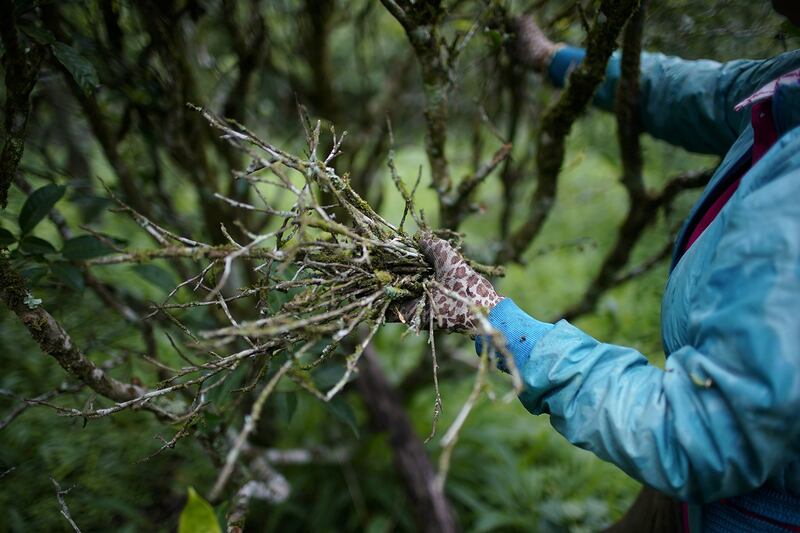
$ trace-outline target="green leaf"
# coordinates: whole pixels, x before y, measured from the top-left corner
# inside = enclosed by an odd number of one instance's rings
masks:
[[[48,272],[47,266],[34,264],[32,265],[26,266],[19,270],[21,275],[29,285],[36,285]]]
[[[50,264],[51,270],[54,276],[70,288],[76,291],[81,291],[84,287],[84,279],[80,269],[69,263],[60,261]]]
[[[328,365],[323,366],[315,371],[313,375],[314,384],[318,389],[323,390],[333,387],[343,375],[345,371],[345,366],[335,362]]]
[[[172,291],[176,284],[173,276],[169,271],[154,264],[142,264],[131,267],[132,270],[143,279],[158,288],[166,292]]]
[[[486,34],[492,42],[493,46],[498,47],[502,46],[502,36],[499,31],[495,30],[486,30]]]
[[[8,230],[0,227],[0,247],[6,247],[16,242],[17,240],[15,236]]]
[[[298,402],[297,393],[292,391],[287,392],[280,392],[275,394],[275,404],[277,415],[285,425],[289,424],[296,410]]]
[[[193,487],[189,487],[187,503],[181,513],[179,520],[178,533],[222,533],[211,505],[195,491]]]
[[[17,16],[21,15],[35,8],[37,4],[36,0],[15,0],[14,5],[14,11]]]
[[[85,223],[90,223],[97,219],[112,202],[107,198],[86,194],[82,194],[70,198],[70,203],[79,209]]]
[[[56,249],[47,241],[38,237],[30,236],[25,236],[20,243],[20,250],[25,253],[31,255],[43,255],[52,253],[56,253]]]
[[[345,423],[353,432],[356,438],[359,438],[359,432],[355,414],[349,404],[340,396],[335,396],[331,401],[324,404],[337,418]]]
[[[206,397],[208,401],[218,408],[223,410],[233,402],[237,396],[233,394],[233,390],[243,385],[249,369],[244,365],[242,365],[232,372],[228,373],[221,385],[216,387],[209,391]]]
[[[18,220],[21,231],[23,235],[29,233],[50,211],[53,207],[64,195],[66,188],[63,186],[53,184],[49,184],[34,191],[26,200],[19,214]]]
[[[27,35],[39,44],[48,45],[55,43],[55,36],[49,31],[31,24],[25,24],[20,26],[20,29]]]
[[[85,260],[109,254],[115,251],[103,243],[93,235],[82,235],[66,241],[61,251],[62,255],[67,259],[74,260]]]
[[[70,73],[75,81],[81,88],[85,94],[91,94],[95,88],[99,85],[99,80],[95,68],[85,57],[81,55],[72,47],[64,43],[57,42],[50,46],[56,58]]]

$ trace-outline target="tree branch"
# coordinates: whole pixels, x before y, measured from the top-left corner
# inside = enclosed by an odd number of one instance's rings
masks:
[[[0,19],[0,35],[4,47],[3,66],[5,73],[5,93],[4,123],[6,140],[0,153],[0,207],[6,208],[8,199],[8,192],[23,154],[26,129],[31,108],[30,96],[37,79],[40,65],[44,55],[42,47],[35,45],[26,48],[20,41],[20,37],[16,27],[15,4],[12,0],[1,0],[0,9],[3,15]]]
[[[537,167],[538,181],[525,222],[509,237],[499,255],[498,262],[519,261],[543,226],[553,206],[559,175],[565,152],[565,140],[577,118],[582,114],[604,77],[607,63],[615,47],[616,40],[623,27],[641,0],[603,0],[588,37],[585,60],[570,75],[567,87],[556,102],[543,115],[537,142]]]
[[[408,3],[405,7],[400,7],[394,0],[381,0],[383,4],[404,28],[420,65],[426,101],[424,113],[426,124],[426,151],[431,169],[432,184],[440,198],[440,205],[443,198],[452,189],[446,153],[448,109],[449,92],[452,86],[450,68],[453,58],[449,57],[439,26],[445,14],[444,6],[438,1]]]
[[[485,162],[478,168],[474,174],[464,177],[457,188],[451,199],[447,203],[447,213],[442,218],[450,222],[444,225],[449,228],[457,228],[460,223],[470,212],[468,204],[472,193],[488,176],[499,165],[509,157],[511,152],[512,146],[509,142],[500,146],[489,160]]]
[[[378,360],[373,348],[368,346],[359,366],[360,374],[357,383],[370,415],[371,424],[378,430],[388,432],[396,469],[403,481],[408,495],[416,512],[415,516],[419,529],[424,532],[451,533],[459,530],[447,499],[436,483],[436,473],[427,455],[421,439],[416,434],[397,394],[380,369]]]
[[[60,72],[65,83],[82,110],[85,118],[107,161],[117,176],[126,200],[140,212],[152,216],[150,205],[143,194],[141,183],[137,183],[136,176],[119,151],[119,139],[107,120],[94,95],[87,95],[74,79],[67,69],[59,62],[54,62],[55,69]],[[57,5],[49,5],[43,11],[42,20],[46,28],[61,40],[66,42],[70,40],[61,27],[62,19]]]
[[[579,303],[564,314],[569,319],[594,309],[602,293],[613,285],[617,272],[626,265],[633,249],[644,229],[654,218],[653,200],[645,189],[642,173],[643,165],[640,141],[640,125],[638,109],[641,43],[643,34],[644,6],[638,8],[628,22],[624,32],[620,79],[617,87],[616,102],[617,130],[622,162],[622,174],[621,181],[627,192],[629,204],[628,214],[619,230],[614,246],[606,256],[600,269]]]
[[[18,316],[42,351],[53,357],[69,374],[75,377],[101,395],[117,402],[127,401],[141,396],[144,392],[142,388],[131,384],[123,383],[111,377],[87,358],[75,344],[71,337],[64,329],[41,305],[41,301],[34,298],[27,288],[23,279],[11,266],[7,254],[3,253],[0,257],[0,296],[7,307]]]
[[[64,497],[71,489],[62,490],[58,482],[54,478],[50,477],[50,479],[56,490],[56,495],[60,510],[60,512],[70,525],[75,533],[81,533],[80,529],[71,517],[69,510]]]

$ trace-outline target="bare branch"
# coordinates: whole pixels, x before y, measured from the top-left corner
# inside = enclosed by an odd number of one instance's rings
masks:
[[[49,477],[54,486],[56,491],[56,495],[60,510],[61,513],[73,529],[75,533],[81,533],[80,529],[74,521],[71,516],[67,505],[64,496],[70,492],[72,488],[62,490],[58,482],[53,477]]]
[[[43,405],[50,400],[61,395],[77,392],[84,388],[82,383],[77,385],[64,385],[55,390],[37,396],[33,398],[22,398],[18,404],[0,421],[0,432],[6,427],[30,407],[39,405]],[[5,394],[2,390],[0,394]],[[7,395],[14,396],[12,393]]]
[[[607,63],[615,47],[616,40],[626,22],[639,5],[639,0],[603,0],[588,36],[585,59],[571,74],[566,88],[555,103],[546,110],[542,118],[537,144],[537,183],[526,220],[506,241],[498,259],[502,263],[510,260],[519,261],[541,229],[551,210],[554,202],[558,179],[565,153],[565,140],[577,118],[582,114],[604,77]]]
[[[216,480],[210,494],[210,499],[215,501],[219,497],[233,471],[237,460],[246,441],[254,431],[259,421],[264,404],[283,376],[291,366],[294,360],[290,359],[283,364],[264,387],[254,403],[249,415],[245,417],[245,421],[241,431],[236,438],[233,445],[227,455],[225,465]]]
[[[441,440],[441,444],[442,450],[439,461],[439,470],[436,480],[439,490],[443,492],[449,469],[452,452],[458,439],[459,434],[469,414],[477,402],[485,386],[486,375],[489,367],[489,359],[490,343],[484,343],[480,361],[479,369],[475,379],[473,387],[467,400],[464,404],[451,425]]]
[[[624,34],[621,73],[616,96],[616,110],[618,129],[618,135],[622,164],[622,183],[628,195],[629,205],[628,213],[619,230],[616,242],[604,260],[599,272],[591,283],[582,300],[564,315],[570,319],[595,307],[601,294],[613,284],[617,272],[627,264],[633,248],[645,228],[654,218],[653,200],[645,189],[642,172],[643,164],[640,142],[640,123],[638,110],[641,43],[643,31],[644,7],[640,6],[627,23]]]

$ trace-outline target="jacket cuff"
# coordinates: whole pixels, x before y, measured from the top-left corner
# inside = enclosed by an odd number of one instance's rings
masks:
[[[582,62],[586,54],[585,49],[569,46],[564,46],[557,51],[553,56],[548,67],[548,75],[552,84],[562,89],[566,84],[566,80],[570,72]]]
[[[504,298],[489,312],[488,319],[493,327],[502,333],[506,340],[506,349],[512,354],[517,368],[521,368],[526,364],[531,353],[538,341],[553,328],[553,324],[538,321],[527,314],[522,310],[509,298]],[[476,352],[480,355],[483,349],[483,343],[488,341],[479,336],[475,340]],[[500,370],[507,372],[509,371],[501,354],[497,354],[498,361],[497,365]]]

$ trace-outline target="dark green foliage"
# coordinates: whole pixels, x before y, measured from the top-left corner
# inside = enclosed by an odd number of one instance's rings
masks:
[[[16,242],[17,238],[13,233],[6,229],[0,227],[0,247],[5,247],[10,245]]]
[[[24,236],[20,242],[19,250],[26,254],[37,256],[41,256],[47,254],[56,254],[56,249],[47,240],[33,236]]]
[[[51,45],[52,52],[56,58],[69,72],[75,81],[86,94],[88,94],[95,90],[99,82],[94,66],[83,56],[78,53],[74,48],[66,44],[60,42],[56,42]]]
[[[114,250],[100,241],[97,237],[90,235],[83,235],[69,239],[65,242],[61,251],[62,256],[69,260],[85,260],[109,254]]]
[[[573,113],[544,120],[548,129],[573,128],[561,150],[537,150],[543,112],[560,97],[537,76],[514,68],[503,50],[510,36],[490,19],[485,2],[416,2],[412,22],[432,26],[432,32],[409,35],[381,3],[366,0],[215,2],[106,0],[67,2],[6,1],[19,26],[14,39],[3,41],[4,156],[0,166],[0,204],[2,260],[22,276],[0,279],[16,288],[13,305],[48,310],[88,358],[120,382],[156,384],[164,380],[163,367],[178,369],[230,353],[207,339],[189,336],[176,320],[196,333],[221,327],[228,319],[218,307],[154,310],[174,287],[197,273],[197,257],[149,260],[133,265],[87,266],[86,261],[107,258],[117,247],[152,250],[158,245],[143,228],[154,222],[178,235],[215,243],[246,242],[246,231],[276,231],[284,219],[269,212],[288,208],[287,196],[260,185],[264,203],[238,174],[250,161],[221,140],[186,103],[206,105],[305,157],[304,133],[297,115],[297,100],[322,122],[321,156],[330,149],[329,125],[350,132],[332,165],[369,204],[395,225],[400,222],[407,204],[392,184],[385,160],[390,146],[385,116],[392,118],[396,172],[410,191],[422,166],[415,202],[433,227],[458,220],[469,256],[490,264],[497,256],[504,217],[515,230],[531,213],[533,190],[540,185],[553,201],[551,214],[519,264],[511,264],[497,288],[539,318],[559,317],[587,294],[629,213],[612,118],[575,104]],[[202,395],[176,394],[161,406],[179,411],[200,400],[208,404],[199,416],[171,424],[144,410],[127,410],[99,420],[60,415],[46,405],[31,405],[7,425],[3,424],[23,400],[58,391],[47,403],[85,411],[114,405],[70,375],[36,343],[17,315],[0,306],[0,526],[0,531],[67,531],[49,475],[70,491],[65,500],[82,531],[176,531],[190,486],[207,499],[230,445],[227,436],[238,431],[257,394],[285,359],[259,356],[245,361]],[[281,503],[252,502],[247,531],[418,531],[414,508],[396,468],[393,442],[375,429],[354,382],[328,404],[310,395],[302,384],[330,387],[343,375],[344,348],[325,365],[278,385],[248,443],[259,450],[344,450],[343,459],[272,465],[291,485],[290,497]],[[484,395],[465,425],[452,458],[446,493],[465,531],[596,531],[622,514],[638,486],[617,469],[567,444],[542,417],[532,417],[516,402],[488,401]],[[797,46],[799,34],[769,12],[769,2],[673,0],[650,3],[644,29],[644,49],[724,60],[742,55],[761,57]],[[640,278],[602,293],[576,323],[602,340],[634,346],[662,365],[658,312],[667,266],[661,263]],[[426,336],[402,335],[404,327],[389,325],[373,341],[388,380],[395,386],[420,440],[430,433],[434,395]],[[440,429],[452,423],[473,385],[475,358],[470,341],[449,334],[437,339],[443,407]],[[580,14],[562,1],[490,2],[515,13],[531,9],[555,39],[578,44],[587,42]],[[643,137],[644,189],[659,191],[673,174],[715,164]],[[623,255],[633,265],[662,250],[695,197],[682,194]],[[508,142],[512,152],[453,214],[432,187],[452,190]],[[232,313],[255,321],[290,301],[299,291],[261,291],[230,303]],[[587,85],[587,102],[614,39],[604,41],[576,82]],[[224,519],[240,486],[254,473],[238,470],[219,499],[210,502],[217,517]],[[260,259],[233,268],[236,286],[266,287]],[[208,294],[192,281],[170,303],[181,306]],[[454,65],[438,62],[477,24],[477,29]],[[637,2],[582,2],[589,25],[599,17],[598,5],[631,6]],[[493,373],[489,384],[497,399],[509,392],[508,381]],[[536,172],[536,157],[544,158],[558,185]],[[214,196],[214,192],[259,208],[245,212]],[[443,431],[425,447],[435,465]],[[148,218],[135,221],[114,197]],[[222,268],[211,269],[204,285],[215,286]],[[617,23],[628,14],[614,11],[603,15]],[[234,347],[246,350],[248,340],[239,338]],[[404,231],[414,232],[410,216]]]
[[[51,271],[55,277],[64,283],[68,287],[74,290],[79,291],[84,288],[84,278],[79,268],[67,262],[57,261],[50,264]]]
[[[66,188],[55,184],[49,184],[33,192],[26,200],[19,214],[18,222],[22,235],[26,234],[33,230],[40,221],[45,218],[53,207],[64,195]]]

